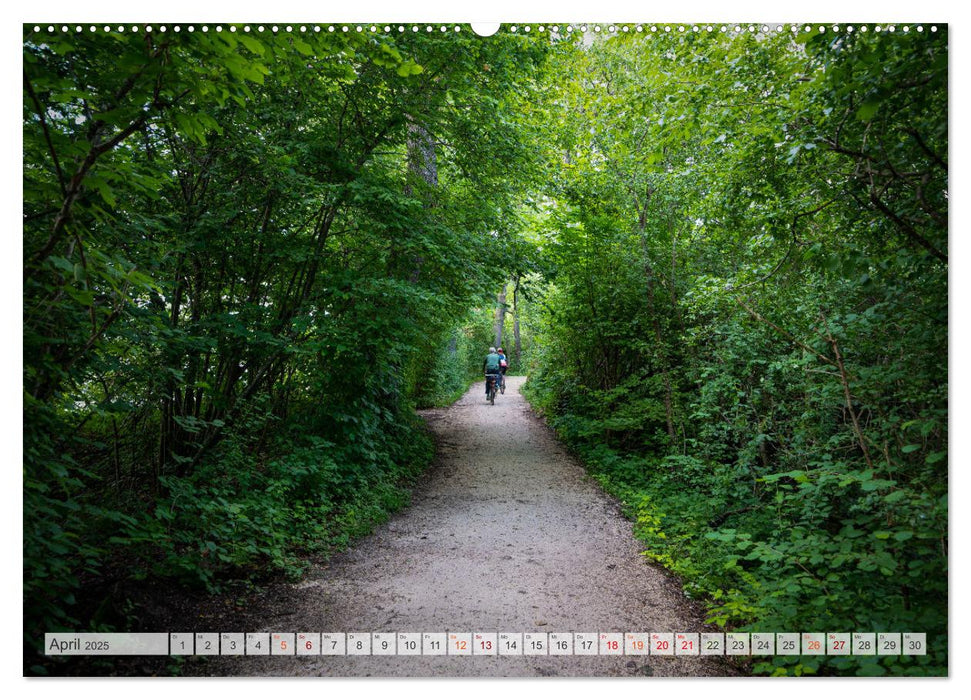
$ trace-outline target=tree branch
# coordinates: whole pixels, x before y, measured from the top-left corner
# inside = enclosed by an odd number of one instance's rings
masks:
[[[908,223],[895,214],[880,198],[878,194],[875,190],[871,189],[870,196],[870,201],[883,213],[903,230],[906,234],[920,245],[931,253],[945,264],[948,264],[948,256],[944,253],[940,251],[924,237],[920,234]]]
[[[916,130],[917,129],[905,129],[905,132],[914,138],[920,148],[940,167],[946,172],[948,171],[948,165],[940,156],[929,148]]]
[[[772,328],[781,335],[786,338],[805,351],[811,354],[826,364],[839,368],[837,362],[823,355],[798,339],[790,333],[777,325],[766,319],[750,307],[739,297],[735,297],[736,302],[751,315],[756,319]]]
[[[873,470],[873,465],[865,438],[859,423],[858,417],[852,406],[852,398],[850,390],[848,377],[837,342],[828,328],[828,323],[824,314],[820,310],[820,318],[826,333],[826,337],[832,347],[838,368],[847,408],[851,418],[855,434],[869,469]]]
[[[52,142],[43,109],[25,70],[24,72],[24,86],[31,98],[35,106],[35,110],[38,115],[46,143],[51,157],[54,164],[62,196],[65,197],[67,192],[64,175]]]

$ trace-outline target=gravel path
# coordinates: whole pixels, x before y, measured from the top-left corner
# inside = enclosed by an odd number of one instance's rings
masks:
[[[263,614],[254,611],[248,631],[427,632],[549,632],[704,631],[700,610],[683,596],[676,580],[644,559],[616,502],[602,492],[534,414],[518,391],[523,378],[509,377],[507,390],[492,407],[485,402],[481,382],[452,407],[423,412],[439,445],[439,456],[409,507],[350,550],[334,557],[318,575],[292,587],[283,603],[277,599]],[[735,675],[723,659],[610,656],[537,657],[349,656],[341,657],[221,657],[195,671],[213,675],[438,676],[702,676]]]

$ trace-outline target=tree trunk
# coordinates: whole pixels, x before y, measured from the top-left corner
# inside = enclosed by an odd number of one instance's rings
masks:
[[[657,307],[654,294],[654,286],[657,276],[650,262],[650,253],[647,243],[646,231],[648,207],[654,190],[649,188],[645,194],[645,199],[639,214],[639,230],[645,271],[648,312],[651,318],[657,346],[657,351],[665,367],[663,371],[664,387],[664,400],[667,429],[672,447],[676,444],[677,435],[674,424],[673,389],[671,379],[671,363],[667,351],[659,321]],[[675,264],[672,256],[672,272]]]
[[[495,347],[500,347],[502,343],[502,338],[505,318],[506,306],[506,297],[507,283],[504,282],[497,298],[497,307],[495,317]]]
[[[408,138],[407,145],[409,176],[409,181],[406,187],[406,194],[412,195],[416,184],[422,184],[430,188],[438,187],[437,160],[434,140],[431,135],[422,124],[413,121],[408,124]],[[434,206],[428,189],[422,197],[428,207]]]
[[[408,125],[407,153],[408,167],[408,176],[405,188],[406,195],[411,196],[416,194],[423,202],[426,209],[434,207],[433,191],[438,185],[436,150],[434,141],[424,125],[411,120]],[[416,255],[413,261],[413,267],[410,280],[414,285],[418,282],[424,260],[422,256]]]
[[[519,274],[514,277],[513,304],[513,308],[514,322],[513,326],[514,340],[514,355],[517,371],[519,371],[521,356],[521,341],[518,308],[518,292],[520,280]]]

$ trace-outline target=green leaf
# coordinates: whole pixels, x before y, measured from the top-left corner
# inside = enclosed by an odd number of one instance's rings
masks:
[[[816,37],[817,33],[810,28],[810,31],[805,31],[804,28],[800,28],[799,32],[795,35],[795,41],[800,44],[806,44]]]
[[[48,259],[55,267],[69,273],[74,273],[74,264],[65,258],[58,256],[50,256]]]
[[[311,46],[304,41],[300,39],[295,37],[293,40],[293,44],[296,49],[302,54],[306,56],[313,55],[313,50]]]
[[[408,77],[422,73],[424,69],[422,66],[410,60],[408,60],[400,64],[397,68],[397,74],[402,77]]]
[[[251,35],[244,33],[238,33],[237,36],[238,40],[250,51],[255,54],[261,56],[265,53],[265,46]]]
[[[108,183],[102,179],[92,179],[92,184],[98,191],[102,198],[108,206],[113,208],[117,205],[117,201]]]
[[[878,490],[878,489],[889,488],[896,485],[896,481],[890,480],[873,479],[873,480],[866,481],[861,483],[861,490],[868,492]]]
[[[857,119],[865,122],[871,120],[879,109],[880,102],[875,100],[870,100],[863,103],[863,105],[857,110],[856,115]]]

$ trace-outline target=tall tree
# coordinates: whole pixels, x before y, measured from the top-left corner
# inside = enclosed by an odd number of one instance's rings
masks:
[[[506,298],[508,282],[504,281],[497,296],[495,315],[494,332],[494,343],[495,347],[501,347],[505,322],[506,306]]]

